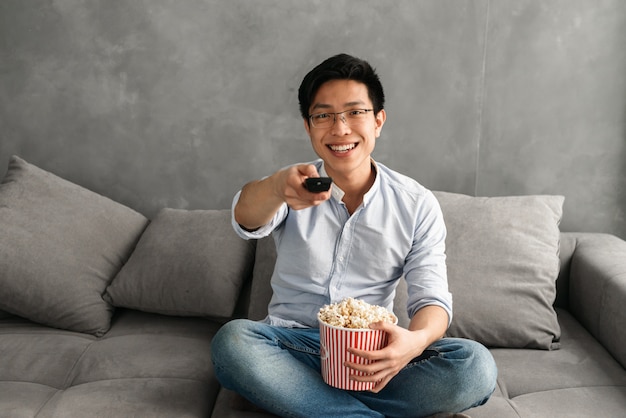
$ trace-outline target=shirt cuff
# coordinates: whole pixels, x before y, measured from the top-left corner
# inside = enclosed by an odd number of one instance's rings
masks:
[[[253,239],[261,239],[271,234],[282,221],[286,217],[288,208],[286,204],[283,204],[269,223],[255,230],[251,231],[244,228],[235,220],[234,213],[234,209],[240,197],[241,191],[239,191],[234,197],[231,209],[231,223],[237,235],[246,240]]]

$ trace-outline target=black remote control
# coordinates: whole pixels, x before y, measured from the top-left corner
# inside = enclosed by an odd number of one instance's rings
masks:
[[[324,192],[329,190],[332,183],[332,178],[328,177],[313,177],[305,179],[304,186],[311,192],[315,193]]]

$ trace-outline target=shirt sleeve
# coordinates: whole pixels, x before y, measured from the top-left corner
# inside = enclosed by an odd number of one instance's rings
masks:
[[[417,311],[426,306],[433,305],[440,306],[448,313],[449,325],[452,319],[452,296],[448,289],[445,248],[446,230],[442,212],[438,202],[432,192],[427,191],[422,202],[417,211],[417,218],[412,247],[405,264],[404,275],[407,282],[408,292],[407,311],[410,319],[414,316]]]
[[[233,200],[231,208],[231,223],[236,233],[242,238],[247,240],[252,239],[260,239],[269,235],[284,221],[288,213],[288,207],[286,203],[284,203],[274,216],[272,220],[267,224],[255,230],[250,231],[244,228],[236,222],[234,215],[234,209],[241,195],[241,190],[238,191]]]

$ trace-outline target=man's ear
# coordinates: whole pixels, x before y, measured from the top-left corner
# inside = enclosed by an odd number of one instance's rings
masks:
[[[304,118],[303,117],[303,121],[304,127],[309,137],[310,137],[310,128],[308,119]]]
[[[379,137],[382,130],[382,128],[386,120],[386,113],[384,109],[382,109],[376,114],[375,118],[376,130],[375,129],[376,137],[377,138]]]

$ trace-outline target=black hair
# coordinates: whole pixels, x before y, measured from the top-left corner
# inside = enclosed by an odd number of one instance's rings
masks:
[[[302,117],[308,120],[311,103],[320,87],[326,82],[333,80],[353,80],[363,83],[367,88],[369,97],[373,105],[375,115],[384,108],[384,95],[383,88],[378,75],[368,62],[358,58],[345,54],[339,54],[327,59],[310,71],[304,78],[299,88],[298,95],[300,110]]]

